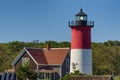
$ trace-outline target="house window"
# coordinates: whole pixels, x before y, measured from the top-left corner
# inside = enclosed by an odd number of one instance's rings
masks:
[[[55,73],[47,73],[41,72],[39,73],[38,74],[38,79],[36,80],[55,80]]]
[[[29,65],[30,63],[30,58],[22,58],[22,66]]]
[[[66,60],[66,73],[69,73],[70,61],[68,57]]]

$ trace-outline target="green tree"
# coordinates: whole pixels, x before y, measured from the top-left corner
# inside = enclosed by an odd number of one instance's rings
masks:
[[[19,66],[19,67],[16,72],[17,72],[17,80],[28,80],[26,79],[35,80],[37,78],[37,74],[32,70],[31,70],[29,65],[27,64],[24,65],[26,66]]]
[[[85,75],[87,74],[82,74],[77,70],[75,71],[74,72],[74,73],[67,74],[62,78],[59,80],[70,80],[71,76],[74,75]]]
[[[59,42],[59,47],[62,47],[60,48],[65,47],[70,47],[70,42],[65,41],[67,42],[65,42],[64,40],[63,42]]]
[[[59,80],[70,80],[70,75],[72,74],[67,74],[62,78]]]
[[[58,48],[58,42],[56,41],[45,41],[45,46],[46,48],[46,44],[50,44],[52,46],[50,47],[57,48]]]
[[[9,42],[9,47],[12,53],[14,53],[18,52],[23,49],[24,46],[25,48],[25,43],[24,42],[14,41],[13,42]]]

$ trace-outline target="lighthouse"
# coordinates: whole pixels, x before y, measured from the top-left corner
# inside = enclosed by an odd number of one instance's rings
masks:
[[[94,27],[94,22],[92,21],[87,21],[87,14],[83,12],[82,8],[79,13],[75,15],[75,21],[73,21],[69,22],[69,26],[71,29],[71,33],[72,31],[71,36],[72,34],[71,39],[71,47],[70,62],[70,74],[71,72],[74,73],[74,71],[79,71],[80,73],[87,74],[92,74],[92,56],[91,41],[91,28]]]

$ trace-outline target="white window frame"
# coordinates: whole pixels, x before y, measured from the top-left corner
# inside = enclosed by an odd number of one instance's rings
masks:
[[[22,59],[22,66],[25,66],[27,63],[29,66],[30,62],[30,58],[26,57],[25,57],[23,58]]]

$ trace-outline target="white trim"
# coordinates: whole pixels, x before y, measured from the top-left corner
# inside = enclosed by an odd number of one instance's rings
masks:
[[[28,64],[29,66],[30,62],[30,58],[29,57],[25,58],[27,57],[23,57],[22,60],[22,66],[25,66],[25,64]]]
[[[14,67],[18,61],[23,55],[25,53],[25,49],[23,49],[17,56],[13,61],[13,62],[11,63]]]
[[[26,48],[24,48],[25,50],[32,59],[37,65],[38,67],[38,63],[37,62],[32,56]]]
[[[38,67],[39,65],[37,63],[37,70],[38,72]]]
[[[36,60],[34,59],[26,48],[23,48],[23,49],[13,61],[12,63],[11,63],[14,67],[19,60],[24,54],[26,52],[32,59],[37,65],[38,67],[38,64]]]
[[[60,79],[62,76],[62,68],[61,70],[62,66],[61,65],[60,70]]]

